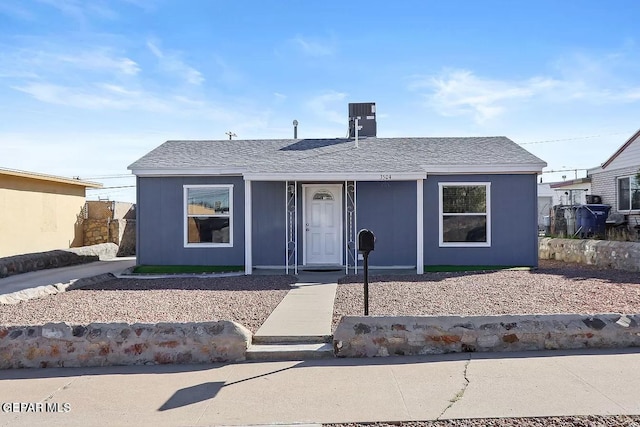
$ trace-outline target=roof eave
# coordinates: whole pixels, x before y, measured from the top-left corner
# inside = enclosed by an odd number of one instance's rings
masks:
[[[0,168],[0,175],[6,175],[29,179],[59,183],[63,184],[79,186],[87,188],[102,188],[103,184],[95,182],[57,176],[24,171]]]
[[[205,168],[135,168],[129,167],[133,174],[140,177],[151,177],[174,176],[202,176],[231,175],[241,175],[247,170],[244,168],[227,168],[223,169]]]
[[[538,174],[542,173],[543,168],[547,166],[546,162],[539,162],[541,163],[521,164],[484,165],[422,165],[428,174],[534,174]]]
[[[640,137],[640,129],[626,141],[612,156],[601,165],[601,168],[604,169],[616,159],[631,143],[639,137]]]
[[[423,171],[403,172],[373,171],[371,172],[265,172],[250,172],[244,174],[244,179],[248,181],[302,181],[306,180],[313,181],[406,181],[410,180],[427,179],[427,174]]]

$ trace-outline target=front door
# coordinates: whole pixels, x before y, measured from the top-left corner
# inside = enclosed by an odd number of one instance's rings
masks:
[[[303,220],[304,228],[304,264],[342,265],[342,252],[341,248],[342,234],[342,218],[341,214],[342,198],[342,185],[328,185],[310,184],[303,186],[304,200],[304,216]]]

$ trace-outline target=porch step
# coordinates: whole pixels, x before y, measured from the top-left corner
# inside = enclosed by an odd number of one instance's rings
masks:
[[[280,343],[278,344],[255,344],[250,346],[247,350],[246,356],[248,360],[272,361],[279,360],[304,360],[335,357],[332,344],[328,343]]]
[[[280,336],[259,335],[257,334],[253,336],[252,343],[255,344],[262,344],[266,345],[271,344],[307,344],[330,343],[332,340],[332,335],[298,335],[286,336],[278,335]]]

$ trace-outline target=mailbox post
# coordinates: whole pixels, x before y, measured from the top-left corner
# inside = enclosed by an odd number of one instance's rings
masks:
[[[363,229],[358,232],[358,251],[363,254],[364,266],[364,313],[365,316],[368,315],[369,302],[368,275],[368,257],[370,252],[374,250],[375,242],[375,237],[371,230]]]

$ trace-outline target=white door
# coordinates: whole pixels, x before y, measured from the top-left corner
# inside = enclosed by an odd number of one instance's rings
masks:
[[[304,264],[315,264],[342,265],[342,252],[341,248],[342,232],[342,218],[341,214],[342,198],[342,185],[322,185],[310,184],[304,186],[304,237],[305,241],[304,248]]]

